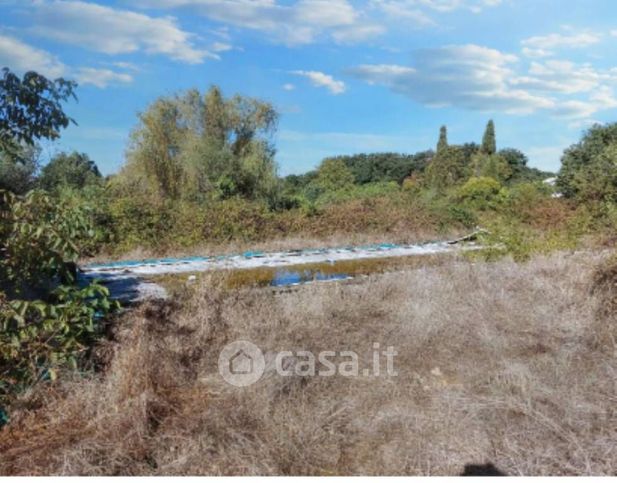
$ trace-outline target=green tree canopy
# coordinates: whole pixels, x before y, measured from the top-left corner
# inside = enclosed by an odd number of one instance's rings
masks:
[[[354,183],[354,175],[341,158],[326,158],[321,164],[317,171],[316,184],[325,191],[334,191],[351,187]]]
[[[87,185],[95,183],[101,180],[102,176],[95,162],[89,158],[87,154],[83,153],[73,152],[69,154],[63,152],[53,157],[47,165],[43,167],[39,180],[39,185],[44,189],[50,191],[54,191],[64,187],[80,189]]]
[[[576,143],[565,150],[561,160],[562,165],[557,180],[557,186],[566,197],[578,198],[582,201],[587,201],[614,198],[614,189],[608,180],[614,180],[616,165],[610,161],[615,152],[614,148],[617,144],[617,123],[603,125],[595,125],[585,132],[580,142]]]
[[[372,153],[368,154],[364,153],[346,156],[338,156],[325,159],[338,159],[342,160],[352,173],[356,184],[364,184],[376,182],[383,182],[394,181],[400,184],[407,177],[414,172],[423,171],[427,164],[434,154],[432,150],[413,154],[387,153]]]
[[[39,165],[39,160],[40,148],[37,146],[31,146],[25,145],[20,147],[18,151],[11,153],[4,151],[0,151],[0,189],[10,191],[16,194],[24,194],[35,186],[36,175]]]
[[[73,120],[64,113],[62,103],[75,96],[74,91],[76,84],[61,78],[54,80],[50,80],[35,72],[26,72],[21,79],[7,68],[3,68],[0,80],[0,150],[12,153],[18,152],[21,144],[32,145],[39,139],[48,139],[53,140],[58,138],[60,129],[67,127]]]
[[[460,146],[448,146],[435,155],[427,167],[425,173],[426,182],[431,186],[440,189],[454,185],[467,176],[467,162],[465,150]]]
[[[128,161],[117,180],[157,193],[164,198],[219,196],[225,197],[238,195],[250,198],[269,198],[277,190],[276,166],[274,160],[274,147],[270,139],[275,130],[278,116],[273,107],[267,102],[237,95],[226,100],[217,87],[212,87],[204,96],[196,90],[191,90],[179,95],[157,99],[139,118],[139,123],[132,133],[130,146],[127,155]]]

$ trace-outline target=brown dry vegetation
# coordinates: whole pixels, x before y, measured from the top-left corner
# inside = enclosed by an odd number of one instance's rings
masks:
[[[600,309],[615,293],[591,288],[600,278],[592,269],[606,257],[584,253],[535,258],[529,264],[460,262],[368,277],[363,283],[315,284],[279,294],[267,289],[216,290],[212,278],[180,306],[150,304],[126,316],[115,330],[115,340],[100,348],[107,365],[97,378],[68,380],[52,389],[41,388],[23,397],[10,425],[0,433],[0,474],[196,474],[325,475],[372,474],[460,474],[465,464],[491,462],[506,474],[614,474],[617,470],[617,368],[614,318]],[[226,343],[239,339],[249,339],[265,350],[355,350],[366,363],[370,360],[373,342],[397,347],[396,378],[281,377],[268,370],[259,382],[245,389],[226,385],[216,370],[218,353]]]

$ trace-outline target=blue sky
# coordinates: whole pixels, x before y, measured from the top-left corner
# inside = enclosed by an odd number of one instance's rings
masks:
[[[281,114],[277,138],[277,160],[282,174],[303,172],[316,166],[324,156],[379,151],[413,152],[433,147],[441,124],[447,124],[451,143],[480,140],[487,119],[495,119],[499,147],[518,147],[528,155],[533,166],[556,171],[563,148],[578,140],[581,132],[592,123],[614,121],[617,113],[617,3],[613,0],[125,0],[112,1],[26,0],[0,0],[0,64],[18,72],[33,69],[51,77],[61,76],[79,81],[78,102],[68,105],[66,111],[79,122],[65,131],[60,141],[45,147],[46,154],[73,149],[88,153],[107,175],[122,166],[129,132],[136,125],[137,114],[157,97],[194,87],[204,90],[217,83],[227,95],[238,93],[270,100]]]

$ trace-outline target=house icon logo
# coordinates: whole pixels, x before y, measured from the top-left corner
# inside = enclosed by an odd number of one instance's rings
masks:
[[[253,371],[253,358],[242,349],[241,349],[229,359],[229,373],[236,375],[242,375],[251,374]]]
[[[219,372],[225,381],[235,386],[242,387],[250,385],[258,381],[261,377],[265,368],[265,360],[262,351],[254,344],[248,341],[240,340],[231,343],[224,347],[219,356],[218,364],[219,368]]]

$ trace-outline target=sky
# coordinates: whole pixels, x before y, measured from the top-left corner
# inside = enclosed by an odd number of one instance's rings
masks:
[[[450,143],[479,142],[488,118],[495,120],[498,148],[515,147],[526,153],[532,166],[556,172],[563,149],[576,141],[590,124],[617,121],[617,3],[613,0],[116,0],[78,1],[68,0],[0,0],[0,64],[20,74],[31,69],[52,78],[61,77],[78,81],[78,102],[67,103],[65,110],[78,123],[64,131],[60,140],[44,147],[46,157],[64,149],[88,153],[106,175],[121,168],[129,136],[141,113],[159,96],[168,96],[193,87],[203,91],[216,83],[225,95],[242,94],[270,101],[281,115],[275,140],[281,175],[306,172],[330,155],[391,151],[411,153],[435,147],[440,125],[447,125]]]

